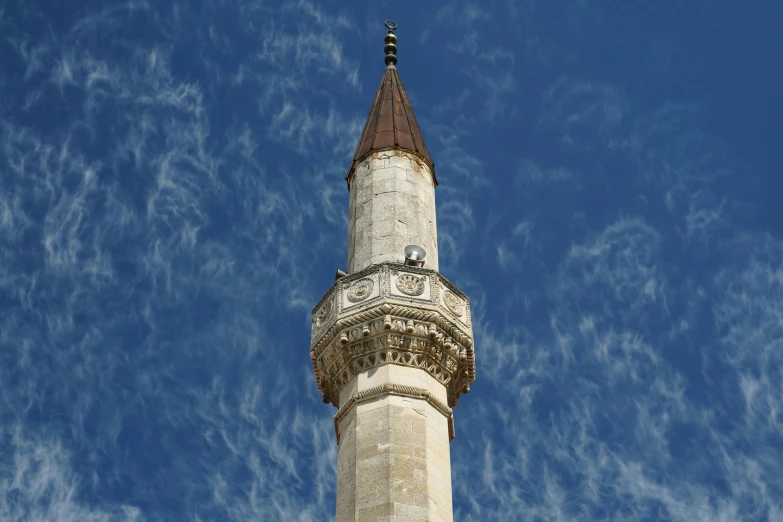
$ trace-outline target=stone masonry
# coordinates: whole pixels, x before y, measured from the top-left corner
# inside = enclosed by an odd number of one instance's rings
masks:
[[[375,151],[357,166],[350,179],[349,213],[348,268],[350,274],[373,264],[390,261],[403,262],[403,250],[406,245],[415,244],[422,246],[427,253],[426,267],[438,271],[438,257],[434,187],[434,179],[429,166],[416,155],[406,151],[396,150]]]
[[[395,263],[381,263],[339,279],[313,311],[311,357],[317,382],[324,401],[339,407],[335,417],[335,433],[338,444],[337,521],[452,521],[449,442],[455,436],[452,410],[475,378],[475,354],[473,349],[471,317],[468,298],[437,271]]]
[[[428,390],[439,400],[445,399],[445,391],[440,383],[420,370],[392,365],[386,365],[359,375],[347,391],[357,395],[363,391],[378,390],[370,400],[357,402],[339,422],[338,480],[337,521],[372,520],[451,521],[451,487],[448,424],[450,418],[424,398],[397,392],[392,388],[384,389],[384,385],[403,382],[415,388]]]
[[[453,410],[462,394],[468,393],[476,375],[470,303],[466,295],[439,273],[435,199],[434,191],[437,181],[433,165],[396,68],[396,25],[387,20],[385,71],[346,179],[349,190],[348,273],[339,274],[331,288],[313,310],[310,355],[316,381],[324,401],[338,408],[333,420],[338,448],[336,522],[453,522],[449,442],[455,437]],[[403,249],[411,243],[423,247],[427,254],[423,267],[406,264]]]

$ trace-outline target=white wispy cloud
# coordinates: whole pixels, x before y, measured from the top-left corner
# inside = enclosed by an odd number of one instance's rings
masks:
[[[626,139],[622,134],[622,126],[628,110],[628,102],[617,88],[607,83],[571,79],[566,76],[562,76],[544,93],[542,123],[551,122],[556,125],[560,133],[560,139],[566,144],[578,144],[583,147],[595,147],[594,141],[597,137],[602,144],[611,148],[624,147]]]
[[[3,295],[16,303],[0,322],[3,351],[3,418],[20,426],[32,422],[30,417],[61,411],[62,421],[48,421],[46,456],[25,456],[32,471],[13,471],[13,451],[4,451],[3,472],[22,478],[2,485],[4,517],[16,520],[141,520],[167,518],[173,509],[203,520],[283,517],[296,512],[299,520],[321,520],[332,511],[335,446],[327,410],[271,422],[273,410],[301,393],[285,376],[300,375],[302,364],[284,357],[278,363],[277,398],[269,403],[265,366],[284,352],[282,340],[262,331],[260,319],[280,303],[302,317],[318,298],[307,273],[320,254],[299,255],[309,242],[307,229],[321,212],[335,221],[345,215],[318,188],[324,173],[293,154],[287,166],[270,163],[267,151],[285,138],[249,129],[264,129],[253,94],[244,99],[253,111],[218,133],[212,123],[221,104],[213,97],[217,85],[243,92],[244,85],[181,77],[176,71],[177,39],[163,23],[198,24],[198,14],[185,9],[173,14],[137,4],[83,15],[68,34],[33,47],[19,44],[30,81],[42,85],[40,104],[55,96],[80,101],[70,106],[75,114],[51,127],[34,128],[6,113],[0,125],[7,187],[0,197],[0,227],[4,260],[0,283]],[[339,158],[347,154],[345,134],[355,127],[354,119],[335,109],[314,113],[314,123],[298,152]],[[130,13],[145,18],[154,37],[150,44],[132,45],[119,20]],[[312,39],[303,38],[281,50],[301,59],[306,76],[297,80],[303,89],[317,90],[317,72],[306,71]],[[153,482],[180,483],[173,505],[163,506]],[[114,49],[89,46],[90,41],[109,26],[115,30]],[[199,368],[210,367],[210,374],[227,375],[244,366],[239,385],[230,378],[204,382]],[[337,230],[321,236],[321,249],[333,250]],[[127,507],[107,499],[115,495],[143,508]],[[313,171],[311,178],[291,174],[303,167]],[[31,444],[20,446],[16,454],[34,454]],[[202,317],[192,317],[192,303],[200,303]],[[311,17],[319,15],[313,5],[301,4]],[[313,475],[321,483],[312,489],[305,480]],[[26,251],[42,254],[32,265]],[[115,59],[117,48],[134,50]],[[341,52],[336,40],[329,59]]]
[[[205,6],[126,2],[80,11],[54,24],[34,1],[0,8],[5,53],[0,140],[0,518],[11,520],[328,520],[334,513],[336,448],[330,409],[320,405],[307,358],[308,312],[343,259],[347,195],[343,179],[372,94],[363,93],[351,8],[300,1],[284,5],[228,0]],[[419,39],[455,62],[435,102],[416,106],[442,182],[437,191],[442,269],[472,297],[480,378],[456,410],[457,438],[451,445],[457,520],[783,520],[781,462],[783,303],[780,240],[772,233],[746,232],[741,217],[753,206],[734,190],[742,166],[702,126],[702,105],[667,102],[651,109],[615,77],[591,78],[578,61],[583,55],[542,20],[548,10],[535,2],[507,7],[515,23],[514,39],[500,38],[505,20],[495,7],[466,2],[425,8],[421,18],[437,22]],[[489,137],[499,129],[533,140],[498,151]],[[588,15],[584,2],[569,11],[572,18]],[[537,110],[521,122],[516,107]],[[451,34],[461,37],[433,39],[435,30]],[[553,149],[537,150],[543,138]]]
[[[28,435],[20,426],[6,426],[0,433],[0,439],[4,447],[3,456],[0,460],[0,516],[5,520],[15,520],[29,522],[45,522],[53,520],[65,522],[141,522],[148,520],[137,507],[120,503],[113,506],[95,506],[78,498],[84,487],[80,475],[73,470],[73,456],[58,442]]]

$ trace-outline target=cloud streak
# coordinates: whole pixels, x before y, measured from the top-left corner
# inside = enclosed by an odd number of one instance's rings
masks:
[[[334,514],[336,448],[330,409],[320,404],[307,355],[309,312],[344,263],[347,197],[343,180],[381,70],[381,28],[370,60],[357,20],[383,19],[376,7],[227,1],[203,6],[131,1],[67,14],[33,2],[13,2],[0,15],[3,36],[0,75],[5,97],[0,122],[0,519],[27,521],[268,520],[328,521]],[[456,411],[457,437],[451,446],[456,520],[783,520],[781,401],[782,295],[780,235],[758,217],[761,181],[709,123],[710,103],[666,96],[652,78],[606,67],[604,40],[584,36],[603,33],[620,61],[623,48],[606,26],[622,13],[592,12],[578,2],[517,6],[486,5],[426,6],[404,26],[433,58],[409,57],[402,72],[437,166],[440,252],[444,273],[471,296],[480,377]],[[671,80],[678,65],[673,57],[659,74]],[[629,46],[653,45],[641,34],[630,36]]]

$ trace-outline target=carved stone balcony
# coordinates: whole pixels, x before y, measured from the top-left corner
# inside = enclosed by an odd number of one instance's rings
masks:
[[[422,368],[447,388],[448,406],[456,407],[460,394],[468,392],[475,377],[475,361],[469,298],[436,271],[394,263],[381,263],[337,280],[313,311],[311,345],[311,358],[318,386],[325,402],[339,406],[340,393],[356,374],[386,364]]]

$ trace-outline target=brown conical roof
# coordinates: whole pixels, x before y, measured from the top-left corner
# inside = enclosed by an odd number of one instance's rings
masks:
[[[393,149],[409,151],[419,156],[432,169],[434,179],[434,165],[424,142],[407,95],[396,68],[392,63],[385,70],[353,159],[347,178],[349,179],[358,163],[374,151]]]

